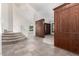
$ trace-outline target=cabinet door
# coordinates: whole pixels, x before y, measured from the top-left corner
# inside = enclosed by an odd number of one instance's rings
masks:
[[[63,49],[68,49],[70,46],[70,35],[69,37],[70,33],[69,30],[69,26],[70,22],[69,24],[70,15],[69,17],[70,13],[70,10],[69,9],[65,9],[59,12],[59,20],[60,20],[58,24],[59,24],[59,38],[58,38],[60,43],[60,47],[65,48]]]
[[[70,30],[72,32],[77,32],[78,34],[79,30],[79,5],[75,6],[74,6],[70,8],[70,15],[71,13],[70,18],[71,27]],[[72,28],[72,29],[71,30],[71,28]]]
[[[71,10],[66,9],[62,11],[60,11],[60,16],[59,14],[60,19],[59,17],[60,23],[59,22],[60,26],[59,25],[60,29],[60,32],[69,32],[69,26],[70,22],[69,24],[70,15],[69,17],[70,13],[69,15],[70,11]]]
[[[70,30],[69,30],[71,33],[71,35],[74,34],[70,37],[72,38],[72,47],[73,51],[77,52],[78,54],[79,52],[79,5],[75,6],[70,8],[70,15],[71,13],[70,18]],[[75,38],[73,40],[73,36],[74,36]]]

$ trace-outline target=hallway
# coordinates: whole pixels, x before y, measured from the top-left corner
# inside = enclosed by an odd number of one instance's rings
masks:
[[[44,37],[46,38],[35,37],[31,35],[26,39],[26,40],[18,42],[14,44],[10,43],[12,44],[8,44],[4,45],[3,43],[2,48],[2,50],[3,54],[1,55],[8,56],[76,56],[78,55],[71,52],[65,50],[55,47],[54,46],[54,42],[51,42],[55,40],[53,38],[52,40],[52,35],[48,35]],[[49,38],[49,39],[48,40],[48,38]],[[53,44],[53,45],[52,46],[52,44]]]
[[[7,4],[3,3],[1,5],[1,11],[2,9],[1,13],[2,17],[1,15],[2,25],[2,55],[7,56],[75,56],[79,55],[79,22],[78,24],[79,20],[79,4],[73,3],[67,3],[69,4],[61,3],[10,3],[12,4],[6,3]],[[58,48],[59,47],[61,48]],[[71,51],[73,52],[70,52]],[[75,54],[76,53],[78,54]]]

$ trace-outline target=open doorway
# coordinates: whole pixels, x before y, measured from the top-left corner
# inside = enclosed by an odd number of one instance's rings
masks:
[[[53,31],[54,28],[52,23],[45,23],[45,19],[41,19],[35,22],[36,24],[35,23],[36,31],[36,37],[38,37],[43,38],[43,42],[47,44],[51,44],[51,46],[54,42],[54,29]],[[52,32],[51,33],[51,31],[52,31]]]

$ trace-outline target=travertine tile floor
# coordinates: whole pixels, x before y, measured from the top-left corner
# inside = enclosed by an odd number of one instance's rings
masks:
[[[25,40],[18,42],[14,44],[12,44],[2,45],[2,55],[5,56],[76,56],[78,55],[73,53],[60,48],[54,47],[54,41],[53,36],[49,35],[44,38],[36,37],[30,37]]]

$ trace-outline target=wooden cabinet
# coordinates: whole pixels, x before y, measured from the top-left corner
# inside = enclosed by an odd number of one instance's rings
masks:
[[[55,32],[54,37],[55,35],[54,39],[55,37],[54,43],[55,41],[55,46],[68,50],[79,54],[79,4],[75,3],[67,3],[69,4],[64,4],[54,9],[54,15],[55,19],[54,17],[55,21],[54,20],[55,24],[55,27],[54,25],[55,29],[54,28]]]
[[[41,19],[35,22],[37,23],[35,24],[36,28],[36,36],[43,37],[44,37],[45,34],[44,29],[44,19]]]

